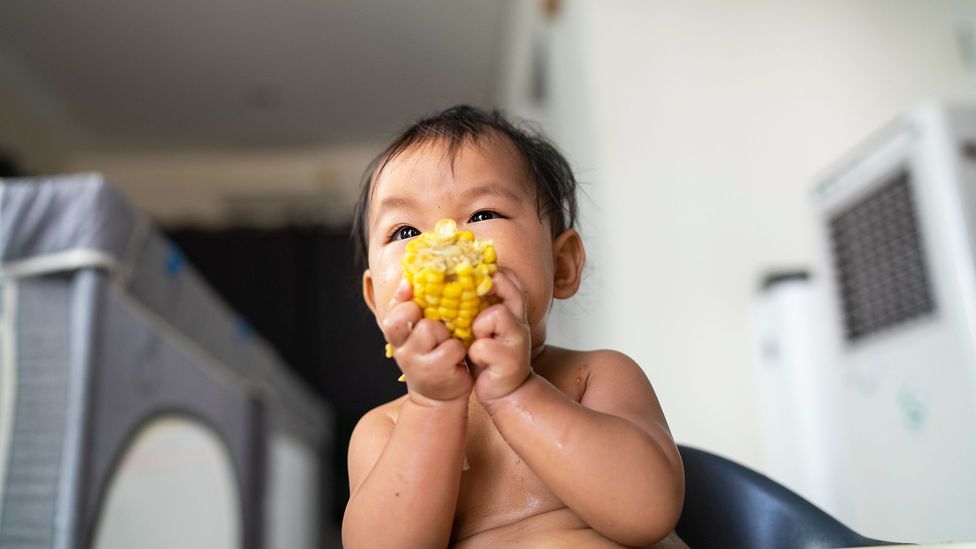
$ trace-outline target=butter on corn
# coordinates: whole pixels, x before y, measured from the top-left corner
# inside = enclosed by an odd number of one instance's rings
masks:
[[[497,301],[495,297],[487,295],[493,284],[491,276],[497,272],[496,253],[491,241],[478,241],[470,231],[458,231],[456,223],[450,219],[443,219],[438,222],[432,232],[424,233],[408,242],[401,263],[404,278],[413,286],[413,300],[421,309],[425,318],[441,321],[453,337],[458,339],[468,347],[473,340],[471,325],[478,313]],[[387,343],[386,356],[392,357],[393,348]]]

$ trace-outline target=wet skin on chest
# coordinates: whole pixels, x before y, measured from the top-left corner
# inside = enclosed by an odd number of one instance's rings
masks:
[[[538,476],[516,453],[504,439],[485,409],[472,393],[469,403],[465,458],[453,529],[452,538],[456,540],[493,529],[516,524],[530,517],[561,509],[571,512],[549,489]],[[577,403],[581,401],[589,373],[587,364],[574,358],[572,353],[548,346],[544,355],[533,363],[534,370]],[[405,396],[392,403],[391,418],[395,422]]]
[[[471,548],[504,546],[517,543],[529,547],[573,546],[578,547],[622,547],[597,533],[555,496],[526,462],[522,460],[504,439],[482,405],[473,396],[469,401],[465,454],[467,463],[463,471],[452,532],[451,546]],[[590,374],[590,366],[581,354],[546,345],[544,353],[533,361],[533,370],[577,403],[582,401]],[[653,548],[688,548],[673,533]],[[391,418],[394,422],[405,396],[392,403]]]
[[[549,489],[532,469],[516,453],[504,439],[482,405],[473,396],[469,402],[469,419],[466,443],[466,462],[463,470],[452,538],[459,539],[494,528],[515,524],[527,518],[567,507]],[[587,369],[584,364],[564,364],[554,368],[543,359],[536,365],[536,371],[573,400],[579,402],[584,391]],[[549,354],[558,354],[554,349]]]

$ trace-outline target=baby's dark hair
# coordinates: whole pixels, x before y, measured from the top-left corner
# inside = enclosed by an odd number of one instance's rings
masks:
[[[487,111],[467,105],[459,105],[424,118],[411,125],[392,142],[369,166],[365,172],[359,197],[356,204],[352,229],[353,237],[358,240],[357,255],[362,265],[366,265],[368,250],[368,207],[373,186],[379,174],[391,160],[412,147],[436,141],[447,144],[447,156],[453,159],[467,140],[477,142],[486,137],[497,135],[509,140],[515,147],[533,178],[536,188],[536,205],[540,218],[549,217],[553,236],[575,226],[578,214],[576,191],[577,182],[568,162],[549,140],[538,131],[521,123],[513,123],[499,110]]]

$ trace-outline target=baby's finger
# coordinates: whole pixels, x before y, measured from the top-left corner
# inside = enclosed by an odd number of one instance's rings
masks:
[[[419,355],[424,355],[429,353],[451,336],[445,327],[441,322],[420,318],[403,344],[397,348],[396,353],[404,352]]]
[[[487,369],[495,375],[510,369],[514,357],[512,347],[500,339],[476,339],[468,349],[468,362],[471,368],[472,375],[477,379],[483,370]]]
[[[408,391],[413,397],[422,397],[435,400],[452,400],[467,396],[471,390],[474,381],[464,362],[466,351],[464,346],[458,339],[450,338],[441,343],[428,354],[418,356],[405,372]]]
[[[501,339],[507,343],[518,343],[526,331],[525,322],[516,317],[503,303],[493,305],[484,310],[476,317],[472,326],[472,333],[476,339],[492,338]]]
[[[422,313],[418,305],[412,302],[406,302],[393,306],[382,322],[382,328],[385,337],[388,343],[395,347],[401,346],[406,340],[415,326],[418,324],[422,317]]]
[[[526,296],[523,285],[516,275],[510,269],[501,269],[492,277],[493,285],[491,293],[500,299],[503,305],[509,309],[515,317],[524,322],[526,321]]]
[[[410,301],[413,296],[413,289],[411,284],[404,277],[400,282],[394,294],[391,298],[388,305],[388,309],[391,309],[400,303]]]
[[[454,338],[450,338],[439,343],[436,348],[429,353],[424,357],[424,361],[429,365],[433,366],[450,364],[458,368],[465,368],[463,361],[466,355],[466,349],[461,341]],[[457,371],[451,369],[449,376],[453,376]]]
[[[474,341],[468,349],[468,361],[472,375],[476,378],[480,375],[481,371],[488,365],[496,363],[501,356],[500,342],[489,338],[479,338]]]

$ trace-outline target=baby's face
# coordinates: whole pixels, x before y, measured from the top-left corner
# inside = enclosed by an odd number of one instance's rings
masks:
[[[431,231],[439,219],[450,218],[456,222],[459,230],[470,230],[479,239],[489,239],[494,242],[499,268],[511,270],[521,282],[527,294],[528,316],[534,346],[542,345],[545,338],[545,323],[553,294],[553,241],[548,221],[541,219],[537,212],[535,187],[513,145],[501,139],[484,138],[478,144],[463,144],[452,164],[442,143],[428,143],[407,150],[388,163],[375,181],[368,211],[368,269],[364,275],[364,296],[379,320],[385,317],[389,303],[402,277],[400,262],[407,240],[421,233]]]

